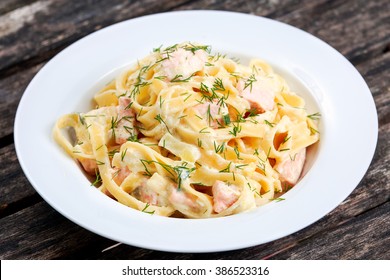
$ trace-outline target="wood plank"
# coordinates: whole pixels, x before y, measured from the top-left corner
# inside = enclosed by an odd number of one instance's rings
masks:
[[[390,42],[390,1],[376,1],[354,0],[352,1],[334,1],[317,5],[310,9],[303,8],[296,10],[289,14],[284,15],[279,18],[282,21],[302,29],[312,34],[328,43],[344,55],[355,64],[382,53]]]
[[[373,1],[369,3],[362,3],[365,1],[307,1],[303,2],[291,0],[287,1],[266,1],[260,4],[244,0],[219,2],[201,1],[165,1],[159,5],[152,0],[148,0],[144,5],[135,3],[124,3],[117,0],[108,3],[100,0],[92,6],[82,1],[76,5],[66,1],[42,0],[31,4],[34,12],[30,14],[30,19],[22,25],[10,21],[11,16],[3,15],[0,19],[6,27],[0,34],[0,43],[3,47],[0,53],[0,71],[26,60],[45,55],[44,53],[57,48],[63,48],[77,39],[105,26],[127,19],[151,13],[167,11],[173,9],[210,9],[231,10],[271,17],[292,24],[324,39],[346,54],[351,58],[364,54],[371,53],[362,42],[370,44],[370,49],[375,50],[384,48],[381,42],[388,41],[389,29],[382,22],[389,18],[388,6],[385,1]],[[344,16],[349,16],[346,33],[343,23]],[[342,47],[353,48],[354,52],[343,51]],[[312,18],[318,19],[313,25]],[[98,15],[102,10],[106,12],[102,15]],[[342,40],[348,35],[348,40]],[[16,9],[10,13],[17,13]],[[27,6],[20,8],[25,10]],[[20,21],[26,21],[22,17]],[[348,43],[339,46],[343,42]],[[350,38],[356,40],[351,42]],[[330,26],[324,29],[323,26]]]
[[[22,208],[33,204],[37,201],[41,200],[27,179],[24,175],[16,157],[16,153],[14,149],[14,145],[9,145],[0,149],[0,217],[7,215]]]
[[[390,68],[390,52],[386,52],[381,55],[377,57],[371,59],[364,63],[357,65],[357,68],[365,79],[373,95],[377,110],[380,130],[386,129],[383,126],[390,123],[390,72],[388,71]]]
[[[175,8],[172,10],[217,10],[232,11],[236,12],[252,14],[260,16],[264,16],[272,18],[276,18],[290,13],[295,10],[305,7],[305,9],[309,9],[315,6],[324,4],[329,2],[329,0],[321,0],[313,1],[307,0],[299,1],[295,0],[279,1],[269,1],[265,0],[259,1],[235,0],[218,1],[200,0],[186,3]]]
[[[284,251],[280,254],[274,256],[273,259],[364,259],[368,259],[372,260],[377,259],[388,260],[390,257],[390,214],[390,201],[378,207],[361,215],[360,215],[333,229],[328,229],[307,240],[302,241],[299,245]]]
[[[102,238],[86,230],[82,229],[65,218],[48,205],[45,201],[39,203],[0,220],[0,259],[52,259],[61,256],[64,252],[71,253],[76,249],[85,247],[85,244],[100,244]]]
[[[1,1],[0,2],[0,15],[4,14],[16,9],[30,4],[38,0],[3,0]]]
[[[140,16],[169,10],[189,0],[172,1],[168,0],[160,1],[149,0],[141,1],[129,1],[115,0],[109,1],[101,0],[97,0],[93,3],[86,1],[46,0],[40,0],[29,5],[21,7],[6,14],[0,16],[0,55],[0,71],[22,61],[25,61],[34,57],[43,55],[43,53],[59,47],[68,45],[78,39],[94,31],[117,22]]]
[[[19,103],[21,97],[25,89],[28,85],[35,74],[42,68],[43,64],[39,64],[25,70],[22,70],[15,74],[0,80],[0,116],[1,120],[0,125],[0,138],[2,138],[9,134],[13,133],[13,125],[17,107]]]
[[[4,218],[0,220],[0,259],[90,259],[93,254],[92,259],[104,257],[103,250],[112,245],[113,241],[97,235],[78,226],[64,217],[47,204],[43,201]],[[129,246],[126,245],[126,250],[132,253],[130,259],[145,258],[155,251]]]

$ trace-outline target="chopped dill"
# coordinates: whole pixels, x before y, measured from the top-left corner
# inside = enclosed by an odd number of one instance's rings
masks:
[[[148,203],[147,202],[145,206],[142,210],[142,212],[149,214],[151,214],[151,215],[155,213],[155,210],[151,211],[146,210],[149,208],[150,204]]]
[[[209,133],[211,132],[207,131],[208,127],[206,127],[202,129],[198,132],[201,133]]]
[[[102,182],[102,180],[100,176],[100,174],[96,168],[95,173],[95,178],[94,182],[91,183],[91,186],[95,186],[101,182]]]
[[[252,74],[246,81],[244,86],[244,90],[248,87],[250,87],[250,91],[252,91],[252,87],[253,83],[257,81],[257,79],[256,79],[254,74]]]
[[[121,161],[123,161],[125,156],[126,156],[127,151],[127,147],[123,152],[122,150],[121,157]]]
[[[169,128],[166,123],[162,118],[160,114],[158,114],[154,119],[158,121],[160,123],[164,124],[167,130],[170,134],[172,134],[169,129]]]
[[[232,163],[233,162],[229,162],[228,166],[225,168],[221,170],[219,170],[219,173],[230,173],[231,171],[230,172],[230,167]]]
[[[320,119],[321,115],[319,112],[316,112],[316,113],[309,115],[307,115],[307,117],[313,120],[317,120]]]
[[[274,127],[275,124],[270,122],[266,120],[264,120],[264,123],[271,127]]]
[[[217,154],[223,153],[225,149],[225,142],[220,145],[217,145],[215,141],[214,142],[214,149]]]
[[[218,78],[216,78],[214,82],[213,87],[215,90],[224,91],[225,91],[225,88],[223,84],[222,79]]]
[[[196,74],[194,73],[192,74],[188,77],[187,78],[183,78],[183,76],[184,75],[178,74],[170,81],[173,82],[177,82],[175,83],[183,82],[187,82]]]

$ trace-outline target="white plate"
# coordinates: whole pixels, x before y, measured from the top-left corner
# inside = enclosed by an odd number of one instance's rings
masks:
[[[15,146],[20,163],[28,179],[42,197],[59,212],[81,226],[103,236],[123,243],[151,249],[179,252],[207,252],[237,249],[265,243],[296,232],[318,220],[337,206],[352,192],[364,175],[371,161],[376,145],[378,129],[376,110],[371,93],[357,70],[339,53],[322,41],[303,31],[279,22],[255,16],[228,12],[210,11],[187,11],[152,15],[129,20],[103,29],[76,42],[49,61],[33,79],[24,93],[17,111],[15,123]],[[307,107],[310,112],[320,111],[322,115],[320,125],[321,139],[310,160],[311,169],[295,188],[284,195],[285,201],[274,202],[250,212],[222,218],[194,220],[169,218],[146,214],[126,207],[108,198],[92,187],[73,160],[52,139],[52,129],[55,122],[61,115],[71,112],[89,110],[94,91],[111,78],[118,71],[112,71],[143,57],[162,44],[166,46],[184,41],[196,42],[211,45],[214,51],[230,54],[245,61],[249,58],[261,58],[272,64],[308,102]]]

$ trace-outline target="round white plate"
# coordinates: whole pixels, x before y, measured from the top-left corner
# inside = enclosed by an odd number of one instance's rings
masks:
[[[40,195],[59,212],[81,226],[96,233],[119,242],[151,249],[179,252],[207,252],[237,249],[265,243],[296,232],[318,220],[337,206],[352,192],[364,175],[371,161],[376,146],[378,129],[376,110],[371,93],[357,70],[339,53],[322,41],[294,27],[265,18],[237,13],[214,11],[186,11],[167,13],[141,17],[116,24],[96,32],[76,42],[61,52],[45,65],[28,86],[22,98],[17,111],[14,130],[16,151],[21,165],[28,179]],[[214,52],[226,53],[245,62],[250,58],[261,58],[267,61],[292,84],[293,88],[307,100],[308,111],[312,113],[319,111],[322,115],[319,128],[321,140],[309,159],[310,169],[305,176],[293,189],[283,196],[285,200],[278,202],[274,201],[251,212],[220,218],[199,220],[170,218],[147,214],[128,208],[107,197],[94,188],[80,170],[78,166],[53,140],[52,129],[56,120],[63,114],[90,110],[93,93],[117,73],[117,69],[135,62],[161,45],[167,46],[184,41],[188,41],[211,45]]]

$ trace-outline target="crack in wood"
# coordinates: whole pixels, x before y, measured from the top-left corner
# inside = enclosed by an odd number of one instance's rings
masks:
[[[1,219],[8,216],[20,211],[24,209],[32,206],[42,201],[43,200],[38,193],[23,198],[17,201],[13,202],[9,204],[1,204],[0,207],[0,219]]]
[[[0,149],[6,146],[11,145],[14,141],[13,134],[10,134],[0,138]]]

